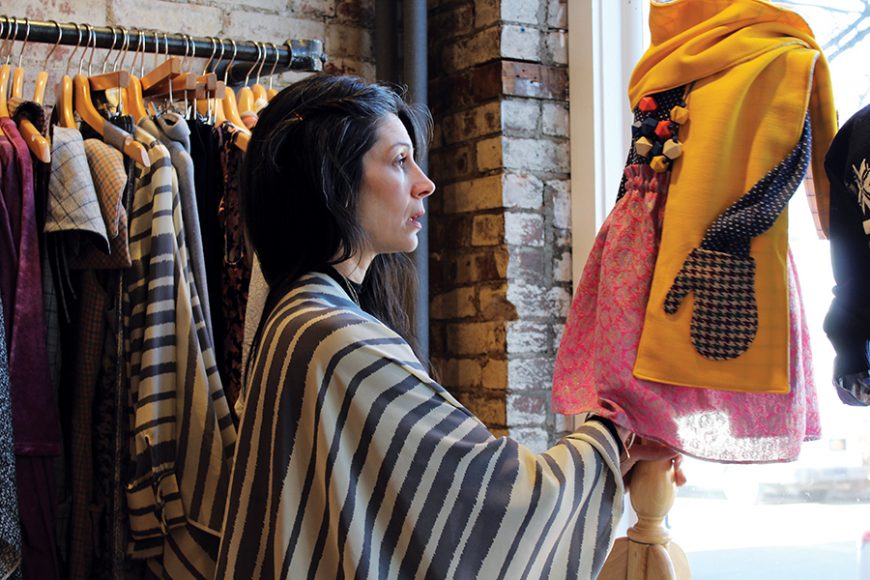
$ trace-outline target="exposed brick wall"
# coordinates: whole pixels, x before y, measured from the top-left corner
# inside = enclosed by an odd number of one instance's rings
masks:
[[[195,36],[213,36],[240,41],[250,40],[280,44],[291,38],[322,39],[329,58],[326,70],[357,74],[373,80],[375,76],[372,40],[374,23],[374,0],[191,0],[183,2],[158,0],[3,0],[0,15],[44,21],[53,20],[98,26],[118,26],[146,30],[153,29],[169,33],[183,33]],[[33,73],[26,75],[25,94],[32,94],[34,79],[52,45],[29,43],[24,53],[24,67]],[[60,46],[53,54],[49,66],[50,78],[46,98],[53,102],[53,87],[63,73],[73,46]],[[279,84],[298,78],[299,73],[286,73],[276,80]],[[101,66],[106,51],[98,50],[93,61]],[[80,49],[74,57],[71,70],[78,68]],[[153,62],[150,53],[145,60],[146,68]],[[17,55],[22,43],[16,43],[13,54]],[[131,63],[133,52],[131,48],[126,63]],[[195,66],[203,67],[204,59]]]
[[[508,434],[540,451],[550,445],[564,425],[549,412],[553,362],[571,297],[570,213],[567,84],[567,20],[565,0],[430,0],[430,102],[438,129],[430,160],[431,173],[442,191],[431,199],[431,276],[432,358],[444,384],[498,434]]]

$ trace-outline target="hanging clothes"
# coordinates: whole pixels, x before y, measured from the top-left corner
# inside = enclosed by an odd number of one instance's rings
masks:
[[[193,161],[196,201],[199,215],[200,235],[203,252],[207,291],[211,309],[213,341],[216,349],[221,348],[225,341],[226,333],[226,323],[223,313],[222,279],[224,250],[224,240],[219,213],[220,204],[224,194],[224,176],[221,156],[222,148],[217,132],[213,126],[198,118],[187,122],[190,129],[191,157]],[[216,354],[218,370],[223,382],[226,376],[223,357]]]
[[[223,317],[227,326],[221,350],[225,372],[225,390],[232,409],[241,392],[242,364],[246,307],[251,276],[251,262],[247,251],[241,214],[240,186],[239,179],[244,154],[235,144],[237,134],[225,124],[219,128],[222,147],[222,159],[224,182],[224,193],[218,211],[224,242],[223,263],[221,280]]]
[[[143,117],[140,121],[139,126],[161,142],[169,150],[173,168],[177,175],[180,199],[182,206],[182,216],[185,226],[185,234],[193,276],[208,331],[213,341],[212,319],[204,257],[198,205],[197,200],[194,162],[191,153],[190,128],[184,118],[174,112],[166,112],[156,117]]]
[[[29,150],[11,118],[0,118],[0,127],[12,148],[0,148],[13,156],[3,158],[4,196],[12,223],[11,230],[17,250],[17,263],[0,265],[0,269],[13,268],[17,273],[11,306],[6,306],[6,316],[11,318],[8,355],[18,497],[23,535],[22,570],[25,577],[58,578],[60,574],[55,533],[56,499],[52,459],[61,453],[60,423],[47,358],[40,255],[36,227],[33,169]],[[6,188],[8,183],[19,188],[11,195]]]
[[[11,399],[4,312],[2,300],[0,300],[0,578],[21,578],[22,543],[19,519],[18,500],[16,492],[16,479],[15,458],[13,442]]]
[[[133,477],[126,486],[131,532],[130,555],[147,560],[151,573],[173,577],[191,574],[212,576],[229,479],[230,462],[235,441],[235,429],[215,364],[213,345],[209,342],[188,260],[177,185],[167,149],[145,131],[138,129],[135,137],[147,147],[151,168],[137,167],[137,186],[133,197],[130,228],[130,249],[133,265],[126,279],[124,321],[127,332],[127,375],[129,380],[131,448]]]
[[[870,361],[868,357],[868,343],[870,339],[870,303],[866,291],[870,284],[870,175],[870,105],[862,109],[847,121],[836,135],[826,156],[825,167],[831,186],[830,221],[831,257],[835,281],[834,296],[824,323],[824,328],[836,352],[833,380],[838,396],[847,405],[870,406]]]

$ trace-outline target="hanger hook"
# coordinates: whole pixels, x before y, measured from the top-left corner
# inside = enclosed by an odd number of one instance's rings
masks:
[[[259,63],[260,53],[259,45],[255,41],[250,41],[254,44],[257,51],[257,58],[250,68],[247,70],[245,78],[244,85],[247,86],[249,82],[251,73],[258,63]]]
[[[231,67],[236,60],[237,50],[237,44],[233,39],[229,39],[230,42],[233,48],[233,53],[230,61],[225,70],[224,82],[227,83],[228,76],[228,72]]]
[[[11,61],[12,51],[14,41],[17,36],[19,28],[19,22],[17,17],[13,17],[14,32],[10,24],[6,39],[4,42],[4,50],[6,57],[5,65],[9,65]]]
[[[70,53],[65,70],[65,75],[68,75],[72,60],[76,52],[81,45],[82,35],[81,29],[78,23],[70,23],[75,26],[77,34],[77,42],[72,52]]]
[[[26,25],[25,35],[20,51],[19,51],[17,67],[21,68],[22,64],[23,54],[25,48],[29,37],[30,31],[30,27],[29,18],[25,18],[25,27]]]
[[[275,50],[275,60],[272,66],[269,76],[269,89],[272,89],[272,84],[277,65],[280,58],[280,53],[279,49],[276,44],[273,42],[269,44],[271,44]]]
[[[256,77],[255,84],[260,84],[262,71],[267,60],[268,53],[267,46],[265,42],[261,43],[258,43],[261,53],[261,57],[259,61],[259,65]]]
[[[59,45],[62,39],[63,35],[63,31],[59,23],[54,20],[49,21],[54,23],[58,30],[58,37],[56,42],[47,55],[44,61],[42,69],[48,71],[48,63],[51,57]]]
[[[95,27],[89,25],[89,29],[91,49],[91,53],[88,64],[88,76],[91,76],[92,72],[92,65],[96,50],[97,37],[96,34]]]
[[[112,42],[111,46],[105,56],[101,69],[101,73],[105,74],[107,64],[109,59],[114,51],[117,43],[117,32],[113,24],[110,28],[112,33]]]
[[[128,52],[129,46],[129,32],[124,26],[120,27],[122,36],[122,43],[117,55],[113,61],[112,66],[112,71],[117,71],[122,66]]]
[[[212,70],[214,71],[218,71],[221,63],[223,59],[225,50],[225,39],[218,39],[220,43],[221,50],[217,60]]]
[[[139,38],[137,46],[137,50],[134,56],[134,66],[135,64],[137,55],[139,60],[140,74],[139,73],[140,78],[144,76],[144,65],[146,36],[144,31],[140,29],[139,34]]]
[[[214,58],[215,54],[217,50],[217,42],[215,37],[208,37],[212,43],[212,50],[210,56],[208,60],[204,66],[202,74],[204,75],[208,73],[208,69],[210,65]]]

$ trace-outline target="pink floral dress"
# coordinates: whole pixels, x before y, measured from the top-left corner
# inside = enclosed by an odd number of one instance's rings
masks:
[[[759,394],[674,386],[637,379],[632,374],[657,253],[670,172],[657,173],[646,164],[636,163],[626,166],[622,196],[600,230],[585,267],[573,301],[557,357],[554,376],[553,404],[556,412],[567,414],[591,412],[605,417],[645,438],[655,439],[691,456],[713,461],[742,463],[787,461],[796,459],[803,441],[820,438],[818,407],[813,381],[809,337],[795,268],[789,253],[790,353],[791,391],[786,394]]]

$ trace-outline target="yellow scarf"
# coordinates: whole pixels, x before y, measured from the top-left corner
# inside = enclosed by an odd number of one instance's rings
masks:
[[[758,306],[758,332],[747,351],[731,360],[712,360],[699,355],[690,340],[690,327],[694,303],[691,293],[674,315],[665,314],[663,301],[690,252],[699,246],[707,229],[722,212],[740,198],[794,149],[801,135],[805,113],[810,112],[813,143],[811,164],[822,226],[827,231],[829,185],[824,175],[824,156],[837,128],[827,63],[808,26],[798,15],[761,0],[679,0],[668,3],[652,2],[650,21],[652,44],[634,70],[628,93],[633,108],[643,97],[694,82],[687,99],[690,120],[679,130],[684,154],[674,163],[665,211],[662,236],[634,372],[637,378],[670,384],[750,392],[789,392],[789,313],[787,269],[787,215],[785,210],[770,229],[751,241],[751,255],[756,264],[755,293]]]

